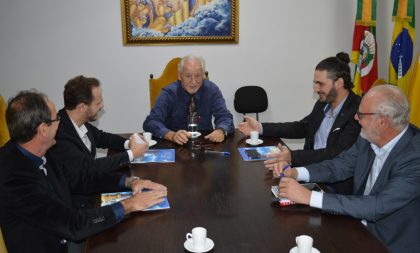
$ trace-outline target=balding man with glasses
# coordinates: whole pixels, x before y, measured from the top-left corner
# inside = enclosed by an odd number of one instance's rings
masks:
[[[384,243],[391,252],[419,252],[420,244],[418,237],[420,225],[420,131],[416,127],[409,125],[409,104],[407,99],[400,89],[392,85],[382,85],[371,88],[363,98],[355,117],[361,125],[361,133],[356,143],[349,149],[331,160],[302,167],[283,169],[284,164],[277,164],[273,172],[282,177],[279,184],[279,196],[288,198],[293,201],[334,213],[348,215],[361,220],[368,230]],[[354,185],[352,195],[348,196],[328,193],[312,192],[301,186],[297,181],[326,182],[340,181],[352,177]]]

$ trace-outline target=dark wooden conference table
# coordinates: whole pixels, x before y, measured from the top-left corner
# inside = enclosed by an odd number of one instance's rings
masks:
[[[338,252],[342,253],[387,252],[386,248],[357,220],[350,217],[326,213],[316,209],[300,205],[281,207],[272,201],[271,185],[279,184],[264,167],[263,162],[244,162],[236,148],[247,146],[245,137],[237,132],[222,143],[208,147],[214,150],[231,152],[230,156],[204,154],[199,151],[192,152],[191,146],[180,146],[161,140],[151,149],[168,148],[176,148],[176,163],[142,164],[131,165],[131,174],[163,184],[168,187],[168,198],[171,208],[167,210],[148,212],[138,212],[125,219],[118,225],[90,238],[87,244],[86,253],[125,252],[161,253],[168,252],[188,252],[184,247],[185,237],[194,227],[201,226],[206,228],[208,237],[216,244],[211,252],[219,253],[256,252],[277,253],[288,252],[296,245],[295,237],[299,235],[308,235],[314,238],[314,245],[321,253]],[[265,142],[261,145],[276,145],[281,140],[277,138],[260,138]],[[207,144],[201,136],[199,142]]]

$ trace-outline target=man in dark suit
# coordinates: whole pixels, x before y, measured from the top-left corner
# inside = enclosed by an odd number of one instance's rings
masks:
[[[360,131],[360,127],[354,117],[360,102],[360,97],[354,94],[351,90],[353,86],[351,79],[350,69],[348,65],[350,60],[348,54],[344,53],[338,53],[336,57],[330,57],[323,60],[315,67],[313,91],[319,95],[319,99],[315,104],[311,113],[300,121],[281,123],[260,123],[251,117],[245,116],[246,121],[239,124],[239,130],[244,134],[248,136],[251,131],[257,131],[264,136],[299,139],[297,138],[305,138],[304,150],[291,150],[279,144],[281,152],[268,156],[274,159],[267,160],[265,163],[268,168],[272,170],[272,165],[280,161],[284,161],[294,166],[301,166],[333,158],[342,151],[347,149],[355,142]]]
[[[51,155],[48,151],[55,143],[55,136],[60,119],[52,102],[44,95],[31,91],[20,93],[9,101],[6,113],[6,118],[11,139],[5,146],[0,149],[0,224],[4,237],[5,243],[9,253],[20,252],[67,252],[68,241],[79,241],[108,228],[121,221],[127,214],[144,209],[162,201],[167,194],[165,186],[146,180],[141,180],[134,177],[116,176],[100,173],[96,170],[83,170],[75,177],[70,180],[63,174],[66,166],[61,159]],[[126,190],[130,187],[134,193],[133,197],[106,207],[82,210],[72,208],[71,193],[94,192]],[[152,190],[147,192],[142,192],[143,187]]]
[[[69,80],[65,86],[63,94],[64,96],[64,108],[59,111],[60,122],[56,136],[56,144],[50,151],[50,153],[60,159],[67,165],[64,172],[65,176],[69,178],[77,177],[81,170],[89,169],[88,166],[78,166],[83,163],[88,164],[93,161],[95,166],[90,168],[109,173],[121,173],[119,169],[129,164],[131,160],[144,154],[148,147],[148,145],[136,143],[133,137],[128,140],[120,136],[102,131],[97,128],[88,122],[96,121],[103,106],[102,91],[100,86],[100,82],[95,78],[81,76],[77,76]],[[78,208],[91,208],[94,204],[92,197],[75,194],[73,197],[73,204]],[[96,158],[96,148],[107,148],[115,150],[126,150],[110,156]]]
[[[277,167],[274,173],[281,173],[285,176],[280,180],[279,189],[279,196],[288,198],[293,201],[335,213],[349,215],[361,220],[374,235],[385,244],[391,252],[419,252],[420,244],[418,237],[420,225],[420,131],[416,128],[409,125],[409,105],[407,99],[401,90],[391,85],[381,85],[373,88],[363,97],[358,111],[355,117],[362,127],[360,136],[353,146],[333,159],[304,167],[293,168],[284,170]],[[349,196],[328,193],[312,192],[301,186],[296,180],[318,182],[331,182],[338,181],[353,177],[354,185],[353,194]]]
[[[97,167],[104,171],[113,170],[123,166],[128,165],[131,160],[143,154],[147,150],[147,145],[141,145],[142,150],[138,150],[139,146],[132,137],[128,140],[120,136],[102,131],[89,123],[98,119],[99,114],[103,107],[102,91],[100,86],[100,82],[95,78],[81,76],[77,76],[69,80],[65,86],[63,94],[64,98],[64,108],[59,111],[60,123],[56,137],[57,144],[51,150],[54,154],[63,158],[68,163],[80,159],[95,160]],[[96,158],[96,148],[107,148],[115,150],[127,150],[111,156]],[[69,171],[65,174],[77,173],[77,171]]]

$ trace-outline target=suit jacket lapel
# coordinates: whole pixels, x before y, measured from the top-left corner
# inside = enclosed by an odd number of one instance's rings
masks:
[[[307,136],[311,136],[311,138],[309,138],[307,137],[305,141],[305,146],[307,146],[306,143],[310,144],[308,147],[308,149],[313,149],[314,147],[314,143],[315,135],[319,128],[322,122],[325,115],[324,112],[324,107],[327,105],[324,103],[316,102],[319,103],[320,103],[318,110],[313,112],[313,119],[311,123],[311,126],[307,129],[310,130],[310,134]]]
[[[61,118],[60,123],[65,131],[64,132],[71,136],[73,140],[75,140],[78,146],[85,150],[85,152],[89,153],[93,152],[89,150],[83,142],[75,128],[70,118],[65,110],[66,109],[61,109],[59,112]],[[93,137],[88,131],[87,135],[92,144],[92,147],[94,147]],[[95,150],[95,153],[93,153],[94,156],[96,153],[96,149],[92,148],[90,149]]]
[[[391,151],[382,167],[382,168],[371,190],[371,193],[375,193],[379,186],[383,184],[384,180],[386,180],[388,174],[391,167],[390,165],[392,162],[399,154],[404,148],[407,144],[409,144],[413,134],[410,128],[407,131],[396,144]]]
[[[87,135],[91,143],[91,150],[90,152],[94,158],[96,155],[96,148],[94,139],[93,135],[91,131],[90,132],[88,127],[88,130]]]
[[[365,159],[359,164],[358,162],[357,165],[359,167],[354,170],[358,173],[353,177],[357,180],[354,180],[354,193],[357,195],[363,195],[368,177],[372,167],[375,158],[375,154],[371,147],[369,142],[366,141],[366,148],[362,149],[359,153],[360,156],[363,156],[363,154],[367,154]]]
[[[347,112],[349,108],[349,106],[352,102],[355,96],[353,92],[349,92],[348,96],[336,118],[331,128],[328,138],[335,132],[334,130],[343,128],[343,123],[346,122],[346,121],[349,116],[352,117],[355,115],[349,115],[349,113]]]

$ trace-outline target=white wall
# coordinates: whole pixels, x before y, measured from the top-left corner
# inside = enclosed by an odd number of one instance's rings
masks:
[[[309,113],[315,99],[312,93],[313,69],[319,61],[340,51],[351,52],[356,1],[314,0],[281,1],[275,0],[255,1],[241,0],[239,4],[239,30],[240,42],[236,45],[199,45],[143,46],[123,47],[122,41],[120,0],[73,0],[69,1],[33,0],[0,1],[0,92],[6,99],[23,89],[35,88],[46,93],[61,109],[63,87],[67,80],[79,74],[97,77],[102,83],[106,111],[99,121],[99,127],[111,132],[125,132],[142,131],[142,123],[149,111],[148,77],[151,72],[159,76],[166,62],[171,58],[191,53],[201,55],[206,59],[211,80],[219,85],[237,122],[241,119],[233,108],[233,92],[240,86],[256,84],[264,87],[269,95],[269,109],[259,117],[263,121],[281,121],[298,119]],[[387,78],[387,65],[392,27],[391,16],[393,0],[378,1],[378,34],[380,69],[380,76]],[[418,18],[420,1],[416,0]]]

